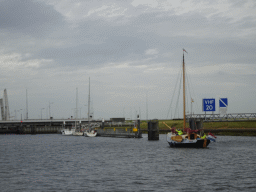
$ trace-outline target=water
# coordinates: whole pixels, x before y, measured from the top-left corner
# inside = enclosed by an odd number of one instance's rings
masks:
[[[165,135],[160,135],[160,141],[147,141],[147,135],[143,135],[143,139],[119,138],[108,138],[100,137],[92,138],[84,137],[64,136],[56,134],[46,134],[44,135],[0,135],[0,186],[2,192],[17,191],[116,191],[124,192],[129,191],[217,191],[256,191],[256,185],[255,179],[256,175],[256,155],[255,151],[256,145],[256,137],[241,137],[219,136],[216,143],[210,143],[207,149],[190,149],[170,148],[166,140]]]

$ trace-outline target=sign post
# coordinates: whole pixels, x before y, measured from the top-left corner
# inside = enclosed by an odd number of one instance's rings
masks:
[[[221,116],[225,116],[227,113],[228,102],[228,98],[220,98],[219,101],[219,112]]]
[[[202,101],[203,105],[201,106],[203,106],[203,110],[205,113],[205,121],[206,119],[206,112],[210,111],[213,112],[215,111],[215,99],[213,98],[209,99],[203,99]]]

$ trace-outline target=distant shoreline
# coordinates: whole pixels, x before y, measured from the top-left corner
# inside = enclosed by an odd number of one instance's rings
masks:
[[[248,121],[237,121],[209,122],[204,122],[202,128],[206,134],[207,133],[210,132],[216,135],[238,136],[256,136],[256,121],[250,121],[252,120]],[[171,131],[170,130],[165,124],[166,124],[170,127],[175,127],[179,129],[182,129],[183,125],[183,120],[159,120],[159,133],[162,134],[166,134]],[[143,121],[141,125],[141,129],[143,133],[147,133],[147,122]],[[188,123],[187,122],[187,127],[189,127]]]
[[[205,133],[209,133],[210,132],[214,134],[214,135],[225,136],[256,136],[256,128],[238,128],[232,129],[234,128],[225,129],[221,129],[217,128],[219,129],[203,129]],[[171,131],[170,130],[165,129],[163,130],[159,130],[159,134],[166,134]],[[147,130],[142,129],[142,133],[145,134],[147,134]]]

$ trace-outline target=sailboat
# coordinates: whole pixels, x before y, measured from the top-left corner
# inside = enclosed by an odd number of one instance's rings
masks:
[[[75,133],[75,129],[73,128],[71,129],[66,129],[62,130],[62,135],[66,136],[70,136],[73,135],[74,131]]]
[[[80,127],[79,129],[77,125],[77,120],[78,106],[78,88],[76,88],[76,106],[75,111],[76,109],[75,116],[75,126],[72,133],[73,136],[83,136],[83,132],[80,131],[81,126]],[[80,120],[80,125],[81,125],[81,121]]]
[[[84,134],[85,133],[81,132],[80,128],[77,127],[77,122],[75,122],[75,130],[72,134],[74,135],[72,136],[83,136]],[[80,122],[80,124],[81,124],[81,123]],[[81,126],[80,125],[80,127],[81,127]]]
[[[185,113],[186,109],[185,100],[185,68],[184,53],[187,50],[183,49],[183,64],[182,68],[183,74],[183,131],[175,129],[177,128],[172,128],[170,133],[167,134],[167,141],[171,147],[179,147],[198,148],[206,148],[212,140],[213,141],[215,142],[216,137],[212,134],[208,134],[208,136],[200,134],[200,130],[191,130],[190,128],[186,128],[186,118]]]
[[[97,135],[97,131],[94,129],[93,128],[90,123],[90,76],[89,78],[89,89],[88,104],[88,126],[84,133],[84,136],[87,137],[95,137]]]
[[[66,136],[70,136],[73,135],[74,131],[75,133],[75,127],[71,126],[73,127],[71,128],[64,129],[61,131],[62,135]]]

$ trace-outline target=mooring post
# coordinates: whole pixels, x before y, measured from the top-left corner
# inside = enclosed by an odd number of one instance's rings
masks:
[[[103,130],[104,128],[104,118],[102,118],[102,126],[101,126]]]
[[[22,120],[20,126],[18,130],[18,134],[22,134],[23,132],[23,127]]]
[[[36,125],[32,125],[31,128],[31,134],[36,134]]]
[[[148,122],[148,140],[159,140],[159,123],[157,119],[153,120]]]
[[[140,128],[140,118],[138,114],[137,117],[137,127],[138,131],[137,135],[138,133],[138,138],[142,138],[142,134]]]
[[[192,130],[196,130],[196,122],[194,118],[190,118],[189,121],[189,126],[191,129]]]

